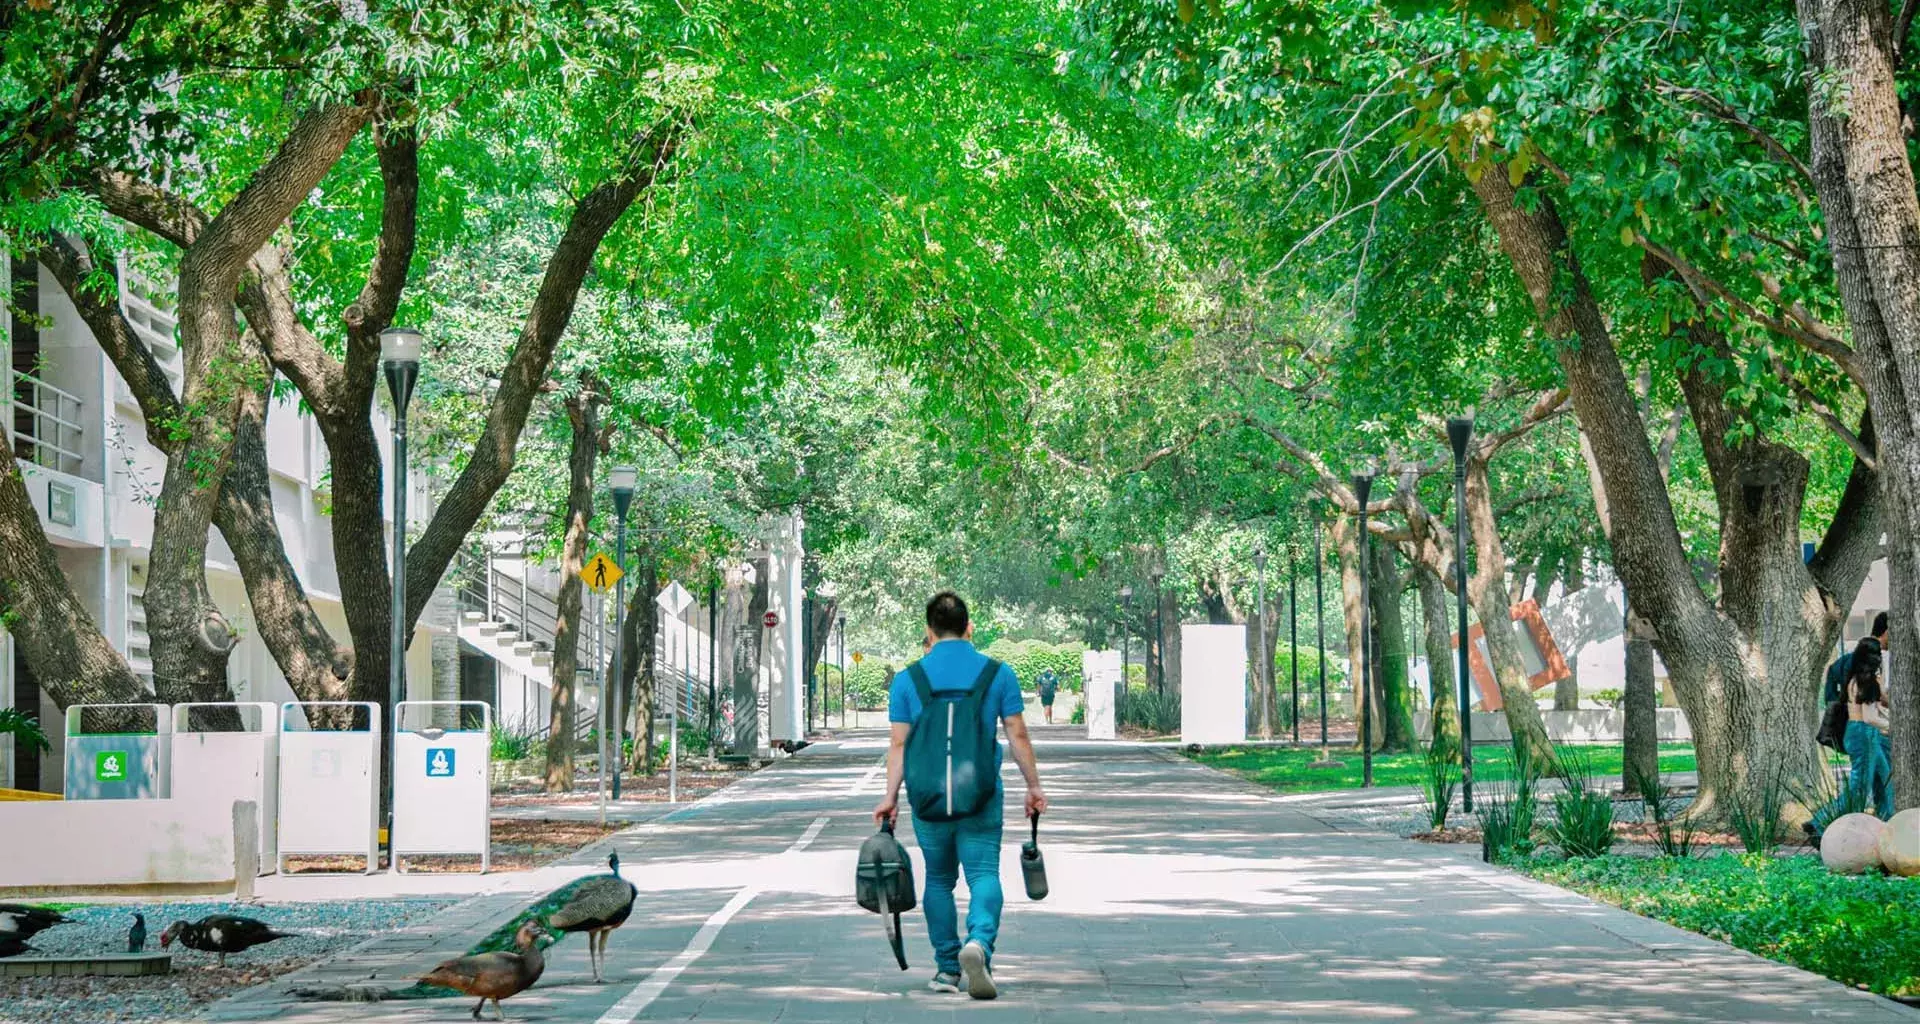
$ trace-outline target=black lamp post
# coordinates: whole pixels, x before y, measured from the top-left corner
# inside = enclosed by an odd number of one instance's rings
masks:
[[[1275,703],[1272,697],[1271,659],[1266,648],[1267,616],[1264,587],[1267,555],[1262,545],[1255,548],[1253,559],[1256,567],[1258,616],[1256,625],[1258,661],[1255,668],[1261,703],[1258,715],[1260,735],[1262,739],[1271,739],[1273,734],[1273,724],[1271,720],[1271,710]]]
[[[406,698],[406,613],[405,570],[408,478],[407,443],[407,413],[418,375],[424,337],[416,328],[390,327],[380,333],[383,370],[394,409],[391,469],[393,507],[389,698],[387,709],[388,720],[382,736],[383,782],[391,838],[391,817],[393,782],[392,744],[397,727],[398,704]]]
[[[1162,597],[1161,584],[1165,569],[1156,563],[1150,574],[1153,585],[1154,615],[1154,634],[1150,640],[1149,651],[1150,662],[1153,667],[1153,685],[1157,693],[1164,695],[1164,627],[1162,611]]]
[[[624,755],[622,734],[626,691],[623,668],[625,595],[626,585],[624,559],[627,518],[637,479],[637,470],[628,464],[610,469],[608,477],[616,512],[616,566],[623,572],[616,584],[616,616],[612,681],[612,700],[603,691],[602,704],[607,705],[606,716],[609,727],[603,732],[610,737],[611,751],[609,762],[611,767],[610,790],[612,800],[620,799]],[[610,765],[602,764],[603,776]]]
[[[1368,506],[1375,470],[1370,463],[1366,468],[1355,472],[1352,477],[1352,485],[1359,509],[1358,520],[1359,569],[1361,580],[1362,624],[1358,640],[1361,670],[1359,674],[1360,741],[1363,757],[1363,788],[1370,788],[1373,781],[1371,749],[1371,685],[1373,665],[1372,636],[1372,612],[1370,602],[1370,539],[1368,531]]]
[[[840,614],[837,619],[838,641],[838,659],[841,683],[842,729],[847,727],[847,682],[845,632],[846,626],[846,618],[844,614]]]
[[[1295,547],[1288,546],[1288,577],[1289,619],[1291,719],[1292,742],[1297,746],[1300,740],[1299,713],[1298,631],[1297,598],[1298,567]]]
[[[1466,415],[1447,419],[1447,430],[1454,457],[1455,551],[1455,572],[1458,637],[1456,668],[1458,679],[1459,701],[1460,753],[1463,811],[1473,813],[1473,788],[1467,609],[1467,560],[1468,548],[1464,509],[1466,501],[1466,455],[1474,430],[1473,410],[1469,408]]]
[[[1123,614],[1121,635],[1122,643],[1122,669],[1118,683],[1114,713],[1117,734],[1129,688],[1129,645],[1131,629],[1131,608],[1134,592],[1131,585],[1124,585],[1120,591],[1123,607]]]

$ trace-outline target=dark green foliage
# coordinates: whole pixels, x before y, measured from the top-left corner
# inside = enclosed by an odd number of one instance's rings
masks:
[[[1127,692],[1119,706],[1119,725],[1161,735],[1177,734],[1180,730],[1181,714],[1181,698],[1177,691],[1162,694],[1149,689],[1134,689]]]
[[[1613,802],[1607,794],[1595,788],[1591,760],[1576,750],[1561,750],[1559,759],[1564,785],[1553,797],[1554,819],[1543,826],[1543,831],[1551,843],[1569,858],[1589,858],[1604,855],[1615,842]]]
[[[11,735],[28,751],[39,750],[44,751],[50,749],[50,743],[34,716],[14,708],[0,708],[0,735]]]
[[[1340,769],[1320,769],[1307,767],[1319,757],[1318,748],[1232,748],[1211,749],[1190,756],[1201,763],[1232,772],[1281,792],[1308,792],[1360,788],[1362,767],[1357,756],[1347,758]],[[1375,784],[1382,786],[1422,786],[1428,770],[1424,753],[1375,754],[1374,761]],[[1476,777],[1482,787],[1513,772],[1511,748],[1476,745],[1474,752]],[[1663,772],[1694,771],[1694,755],[1690,745],[1663,745],[1660,764]],[[1620,765],[1620,748],[1616,745],[1589,750],[1596,773],[1618,772]],[[1303,715],[1302,739],[1311,741],[1317,738],[1317,716]]]
[[[1481,824],[1483,860],[1492,863],[1503,863],[1514,858],[1531,854],[1535,848],[1534,836],[1537,813],[1537,794],[1538,776],[1523,739],[1516,735],[1514,744],[1511,776],[1505,779],[1489,779],[1478,815]]]
[[[1704,858],[1662,859],[1614,856],[1574,861],[1529,861],[1521,865],[1529,874],[1622,907],[1853,986],[1863,986],[1883,995],[1920,995],[1920,960],[1914,956],[1916,936],[1920,936],[1920,880],[1829,874],[1815,857],[1723,854]]]

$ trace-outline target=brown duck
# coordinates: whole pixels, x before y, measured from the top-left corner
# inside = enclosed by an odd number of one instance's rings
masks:
[[[531,987],[543,973],[546,964],[536,942],[544,930],[537,921],[528,921],[519,928],[515,936],[517,952],[496,951],[450,959],[440,964],[420,979],[422,984],[449,988],[479,999],[471,1014],[476,1021],[488,1000],[493,1002],[498,1020],[506,1021],[500,1000],[517,994]]]

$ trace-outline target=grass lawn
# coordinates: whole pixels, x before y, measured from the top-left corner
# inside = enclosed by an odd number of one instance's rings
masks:
[[[1319,758],[1318,749],[1232,747],[1205,751],[1189,756],[1200,763],[1231,772],[1281,792],[1300,793],[1360,788],[1362,779],[1362,758],[1353,749],[1329,748],[1332,758],[1345,763],[1339,768],[1309,768],[1309,764]],[[1420,785],[1426,773],[1424,752],[1417,752],[1374,755],[1374,781],[1377,786]],[[1510,745],[1474,745],[1473,762],[1476,779],[1512,777],[1513,755]],[[1622,751],[1618,744],[1562,748],[1582,752],[1589,760],[1593,774],[1600,779],[1618,779],[1622,771]],[[1684,772],[1696,769],[1692,745],[1662,745],[1659,764],[1662,772]]]
[[[1847,984],[1891,996],[1920,996],[1920,878],[1830,875],[1814,856],[1771,857],[1728,853],[1704,858],[1680,859],[1613,856],[1579,860],[1535,858],[1510,865],[1545,881]]]

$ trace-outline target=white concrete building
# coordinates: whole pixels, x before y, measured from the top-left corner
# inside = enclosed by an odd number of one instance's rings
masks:
[[[63,569],[84,605],[139,674],[152,673],[142,599],[156,501],[166,465],[163,455],[147,443],[139,406],[53,276],[33,263],[0,261],[0,286],[13,295],[20,315],[0,317],[0,352],[5,352],[6,388],[0,388],[0,421]],[[299,574],[317,613],[343,642],[347,635],[327,515],[327,452],[317,426],[291,398],[276,399],[267,420],[267,445],[276,513],[287,556]],[[208,552],[209,583],[216,600],[238,629],[241,639],[230,663],[230,681],[238,700],[289,701],[295,696],[254,628],[239,571],[218,531],[212,531]],[[57,791],[61,788],[61,714],[44,695],[5,632],[0,630],[0,704],[34,713],[54,743],[53,752],[36,758],[11,749],[11,741],[0,737],[0,786]],[[180,362],[170,288],[143,281],[123,269],[120,303],[132,325],[177,383]],[[433,695],[435,637],[448,635],[451,623],[421,622],[408,657],[409,697]],[[421,522],[431,511],[431,497],[416,474],[408,500]],[[379,435],[386,436],[384,417],[376,410]]]

